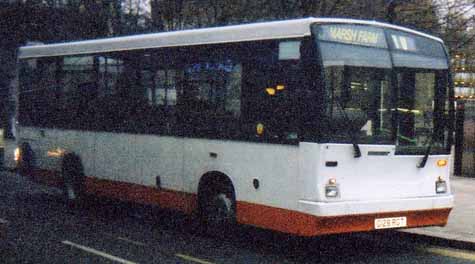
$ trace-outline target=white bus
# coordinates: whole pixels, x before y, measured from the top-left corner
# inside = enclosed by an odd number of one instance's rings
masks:
[[[306,18],[302,19],[171,32],[23,47],[19,49],[19,59],[15,149],[9,148],[6,162],[34,180],[63,188],[67,200],[76,200],[87,194],[156,205],[189,213],[197,212],[208,228],[222,230],[234,222],[305,236],[446,224],[453,202],[449,184],[451,119],[453,111],[448,58],[443,42],[438,38],[402,27],[371,21],[339,19]]]

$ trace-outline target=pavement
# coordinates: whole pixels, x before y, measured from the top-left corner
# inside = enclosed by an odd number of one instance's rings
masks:
[[[410,234],[418,235],[430,239],[435,239],[444,240],[449,243],[454,244],[454,243],[464,247],[475,248],[475,177],[463,177],[451,176],[451,186],[455,201],[454,207],[450,214],[448,222],[445,227],[430,227],[406,229],[400,231]]]

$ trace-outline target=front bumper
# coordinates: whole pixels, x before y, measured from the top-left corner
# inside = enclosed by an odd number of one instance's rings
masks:
[[[454,199],[453,195],[441,195],[440,196],[411,198],[382,200],[362,201],[323,202],[318,202],[303,200],[299,200],[299,206],[301,211],[307,214],[324,217],[333,216],[349,215],[370,214],[385,212],[413,211],[452,208],[454,204]]]
[[[365,201],[325,203],[306,201],[299,201],[300,206],[304,209],[306,215],[312,215],[311,220],[313,224],[305,229],[304,235],[317,235],[368,231],[375,230],[375,220],[383,218],[394,218],[405,217],[407,220],[407,225],[403,228],[410,228],[428,226],[445,226],[454,203],[453,195],[437,196],[437,197],[398,199],[379,201]]]
[[[383,201],[364,201],[324,203],[308,201],[299,201],[300,211],[272,207],[240,201],[237,202],[237,219],[239,223],[248,224],[256,226],[304,236],[315,236],[322,235],[376,230],[375,223],[375,219],[386,218],[406,218],[406,224],[405,228],[428,226],[444,226],[447,222],[449,214],[453,206],[453,195],[449,195],[430,198],[398,199]]]

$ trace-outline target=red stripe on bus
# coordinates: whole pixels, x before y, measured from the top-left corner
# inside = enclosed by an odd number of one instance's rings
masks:
[[[163,208],[168,208],[178,210],[185,213],[190,214],[197,208],[196,195],[188,193],[152,187],[129,183],[121,182],[99,179],[91,177],[86,177],[86,189],[88,193],[98,196],[103,196],[114,199],[134,202],[143,204],[158,205]]]
[[[23,175],[24,176],[25,176],[34,182],[45,185],[50,186],[61,188],[63,184],[63,182],[59,172],[47,170],[39,169],[34,169],[31,173]]]
[[[168,208],[178,210],[185,213],[190,214],[197,208],[197,202],[196,195],[188,193],[165,189],[160,189],[153,187],[130,183],[100,179],[93,177],[86,177],[85,182],[85,187],[86,193],[97,196],[110,198],[125,201],[135,202],[143,204],[154,205],[158,205],[163,208]],[[37,169],[25,176],[33,181],[38,183],[54,187],[62,188],[63,184],[62,178],[59,172],[41,169]]]
[[[407,220],[407,227],[436,226],[446,225],[451,208],[369,214],[335,216],[321,217],[291,210],[273,207],[241,201],[237,201],[237,221],[240,223],[303,236],[310,236],[374,230],[374,219],[405,216]],[[114,199],[158,206],[177,210],[189,214],[197,209],[197,195],[193,194],[122,182],[86,177],[86,191],[91,194]],[[30,178],[40,183],[58,187],[62,186],[62,180],[58,172],[43,170],[36,170]]]

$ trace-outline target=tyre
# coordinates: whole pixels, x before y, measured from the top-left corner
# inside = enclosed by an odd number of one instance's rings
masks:
[[[33,151],[29,144],[27,143],[22,143],[20,147],[20,154],[19,159],[17,164],[17,168],[20,175],[24,176],[28,176],[32,173],[34,165],[34,158]]]
[[[200,203],[200,221],[204,232],[209,235],[220,237],[225,237],[231,234],[235,227],[236,223],[236,209],[234,193],[231,188],[220,188],[213,190],[206,191],[202,193],[203,196]]]
[[[79,157],[73,154],[67,154],[63,159],[61,172],[63,180],[63,190],[64,196],[67,202],[76,202],[81,201],[84,195],[84,182],[85,178],[84,176],[83,167]]]

